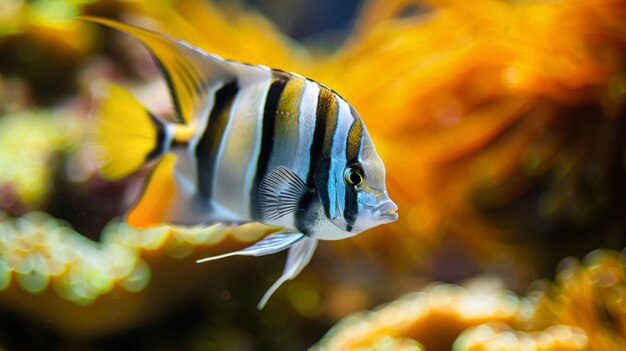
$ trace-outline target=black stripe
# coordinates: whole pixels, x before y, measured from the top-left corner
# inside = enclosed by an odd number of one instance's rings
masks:
[[[330,155],[323,155],[324,151],[329,152],[335,127],[337,122],[337,103],[334,95],[326,88],[318,84],[319,90],[316,112],[315,125],[312,137],[310,151],[309,167],[306,181],[309,188],[313,189],[315,192],[308,193],[301,199],[298,210],[295,217],[296,224],[296,228],[308,236],[315,225],[319,220],[318,215],[313,209],[318,200],[315,191],[320,192],[320,196],[326,204],[324,207],[326,214],[329,218],[329,212],[327,188],[328,174],[330,166]],[[316,184],[316,174],[320,174],[325,179]],[[329,119],[332,110],[334,115]],[[329,123],[333,130],[329,131]],[[314,82],[308,79],[307,82]]]
[[[279,70],[272,70],[273,81],[268,91],[265,102],[262,124],[262,129],[260,149],[257,161],[256,171],[250,195],[250,209],[252,218],[258,220],[262,220],[262,213],[260,208],[258,187],[261,181],[267,172],[267,169],[273,149],[275,126],[275,120],[281,95],[291,76]]]
[[[148,50],[153,58],[155,63],[164,77],[168,86],[176,118],[176,122],[181,123],[185,123],[182,112],[179,99],[172,79],[169,73],[165,67],[157,57],[151,50]]]
[[[313,228],[313,225],[319,221],[318,214],[313,210],[316,202],[315,192],[307,192],[302,198],[299,203],[297,211],[295,215],[295,227],[302,233],[306,235],[310,235]]]
[[[363,128],[361,119],[357,112],[351,107],[350,108],[351,114],[354,120],[350,128],[346,142],[346,164],[349,165],[359,162],[359,158],[361,153],[363,137]],[[344,212],[343,216],[346,222],[346,230],[351,233],[358,214],[358,195],[354,188],[346,186],[345,188],[344,201]]]
[[[324,100],[322,92],[326,90],[320,86],[319,91],[316,111],[315,126],[310,149],[310,155],[309,166],[306,183],[311,188],[317,188],[314,180],[315,170],[322,152],[324,143],[324,136],[326,128],[326,116],[330,105],[325,97]]]
[[[195,153],[197,162],[198,182],[199,193],[206,198],[211,198],[213,190],[212,186],[215,175],[215,164],[219,147],[223,140],[224,135],[224,130],[227,124],[233,102],[239,90],[236,79],[218,90],[215,95],[215,101],[210,113],[208,121],[202,136],[196,147]]]
[[[307,178],[307,186],[318,190],[320,195],[326,215],[330,217],[329,207],[330,198],[327,185],[329,176],[331,157],[330,152],[332,144],[332,140],[336,129],[338,108],[335,94],[320,85],[316,114],[316,121],[314,133],[310,151],[310,155],[309,170]],[[317,175],[320,179],[315,179]]]
[[[149,112],[149,116],[156,130],[156,140],[154,148],[148,153],[146,157],[146,161],[151,161],[157,158],[162,155],[166,147],[165,142],[165,125],[153,115]]]

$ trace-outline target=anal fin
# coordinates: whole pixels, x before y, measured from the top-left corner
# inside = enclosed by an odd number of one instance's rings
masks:
[[[176,182],[174,178],[174,167],[176,159],[175,155],[171,154],[165,154],[155,167],[150,176],[143,192],[135,205],[128,214],[126,220],[130,226],[138,228],[147,228],[164,223],[168,213],[176,198],[178,196],[177,191]]]
[[[267,236],[251,246],[241,250],[220,255],[197,260],[197,263],[201,263],[237,255],[252,256],[261,256],[276,253],[286,249],[290,247],[300,240],[304,239],[304,234],[298,233],[275,233]]]
[[[260,301],[257,307],[259,310],[263,309],[268,300],[273,294],[283,283],[296,277],[310,261],[317,246],[317,239],[312,238],[300,233],[275,233],[268,236],[249,247],[241,250],[198,260],[196,262],[201,263],[237,255],[252,256],[261,256],[276,253],[289,248],[287,260],[282,274],[276,282],[269,288]]]
[[[306,266],[310,262],[317,245],[317,239],[309,237],[304,237],[303,239],[298,241],[297,243],[290,247],[286,263],[282,274],[279,278],[268,290],[264,295],[257,306],[258,311],[259,310],[263,309],[268,300],[273,294],[283,283],[296,277]]]

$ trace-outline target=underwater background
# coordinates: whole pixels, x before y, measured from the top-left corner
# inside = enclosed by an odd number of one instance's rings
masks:
[[[370,0],[366,1],[50,0],[0,0],[0,350],[488,350],[626,350],[626,207],[626,0]],[[125,225],[121,219],[150,169],[113,183],[99,178],[89,147],[89,118],[102,82],[114,81],[128,88],[157,115],[172,114],[165,84],[144,48],[127,36],[77,19],[80,14],[111,18],[174,36],[222,57],[296,72],[333,88],[359,111],[386,166],[388,192],[399,207],[399,220],[343,241],[321,243],[310,265],[296,279],[283,285],[260,313],[255,304],[283,269],[284,254],[257,258],[241,257],[199,265],[195,259],[245,247],[273,229],[255,224],[197,229],[163,227],[140,232]]]

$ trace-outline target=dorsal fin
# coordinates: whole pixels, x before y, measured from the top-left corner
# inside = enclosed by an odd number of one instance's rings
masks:
[[[138,40],[147,48],[166,79],[173,101],[177,122],[190,124],[192,128],[201,115],[206,113],[206,108],[212,98],[211,89],[233,79],[237,74],[237,63],[226,61],[216,56],[207,54],[185,42],[154,32],[108,19],[85,16],[81,16],[82,19],[109,27],[130,35]]]

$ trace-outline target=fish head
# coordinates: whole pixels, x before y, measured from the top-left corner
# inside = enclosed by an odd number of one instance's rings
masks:
[[[365,136],[359,158],[353,162],[349,162],[343,167],[337,167],[330,172],[328,180],[326,200],[322,202],[329,220],[333,223],[335,228],[327,234],[319,234],[318,238],[328,240],[335,240],[349,237],[382,224],[396,221],[398,217],[397,211],[398,207],[391,199],[387,191],[385,181],[386,173],[384,164],[378,155],[369,137]]]

